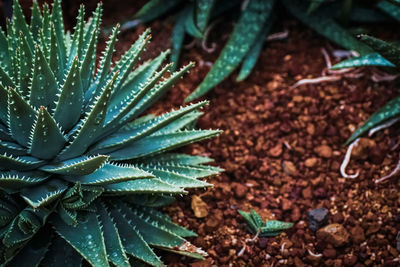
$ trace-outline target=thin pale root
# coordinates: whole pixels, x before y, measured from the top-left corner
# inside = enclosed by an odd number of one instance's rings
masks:
[[[347,174],[346,171],[346,167],[348,166],[351,156],[352,151],[355,145],[356,146],[358,144],[359,138],[358,138],[350,144],[347,150],[343,161],[340,167],[340,172],[342,176],[342,177],[347,178],[353,179],[358,177],[359,175],[359,171],[352,175]]]
[[[375,183],[379,183],[386,180],[391,178],[395,176],[400,173],[400,157],[396,167],[395,168],[391,173],[387,175],[376,180],[375,179]]]

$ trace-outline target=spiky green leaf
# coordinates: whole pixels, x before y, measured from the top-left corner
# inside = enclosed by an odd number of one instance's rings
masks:
[[[210,89],[218,84],[234,71],[248,52],[261,31],[263,23],[267,18],[273,9],[274,1],[253,0],[249,2],[238,21],[231,36],[220,55],[207,75],[202,82],[191,95],[186,98],[186,101],[191,101],[203,95],[210,90]]]

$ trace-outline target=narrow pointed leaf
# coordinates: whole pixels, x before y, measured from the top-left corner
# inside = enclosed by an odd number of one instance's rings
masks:
[[[33,75],[31,88],[30,95],[30,104],[37,108],[41,106],[45,106],[50,110],[55,107],[55,103],[57,99],[58,89],[57,82],[53,72],[50,67],[45,58],[41,49],[36,45],[35,54],[35,58]]]
[[[369,130],[383,123],[387,120],[396,117],[400,116],[400,97],[398,97],[390,101],[378,110],[373,114],[371,116],[362,126],[358,128],[346,142],[346,145],[352,142],[359,137]]]
[[[167,163],[172,163],[192,166],[193,165],[199,165],[208,163],[213,162],[213,159],[209,158],[210,157],[198,156],[193,156],[184,154],[172,153],[163,153],[165,154],[157,155],[152,157],[146,158],[140,160],[141,162],[150,164],[153,163],[153,164],[160,163],[160,164]]]
[[[117,40],[117,36],[119,32],[120,26],[118,23],[113,29],[108,41],[107,40],[107,45],[102,58],[101,57],[100,66],[97,72],[96,80],[95,81],[94,86],[98,87],[102,87],[106,77],[110,70],[111,63],[114,50],[115,44]]]
[[[204,33],[207,27],[211,12],[215,2],[217,1],[213,0],[197,0],[195,3],[196,10],[195,13],[196,18],[195,16],[196,25],[200,31],[200,32]]]
[[[10,67],[11,62],[9,61],[11,60],[9,51],[8,42],[6,37],[2,29],[0,29],[0,66],[4,67],[5,69],[9,69]],[[0,76],[0,80],[1,82],[1,78]]]
[[[46,172],[64,175],[87,175],[97,170],[103,166],[107,161],[109,157],[104,155],[92,156],[94,157],[83,156],[76,158],[64,161],[55,165],[48,165],[41,167],[41,171],[42,170]]]
[[[127,145],[141,138],[141,137],[150,135],[156,131],[160,129],[174,121],[179,119],[186,114],[190,113],[192,111],[202,107],[209,102],[204,101],[196,104],[190,105],[175,111],[170,112],[139,125],[135,128],[130,129],[132,130],[124,133],[119,132],[109,137],[104,139],[94,146],[93,151],[98,153],[109,152],[112,148],[116,149]]]
[[[15,90],[10,88],[8,91],[8,100],[9,122],[9,126],[10,132],[13,137],[17,142],[23,146],[28,146],[29,142],[30,132],[34,123],[36,117],[37,112],[18,94]]]
[[[10,190],[12,190],[10,191],[22,189],[21,188],[33,186],[43,182],[44,181],[50,176],[40,172],[23,172],[9,171],[7,172],[0,172],[0,188],[6,191]]]
[[[1,83],[0,84],[0,122],[1,122],[6,125],[7,123],[8,125],[8,94],[6,89],[5,89]]]
[[[32,36],[32,35],[26,22],[26,20],[21,7],[19,3],[19,1],[15,0],[13,2],[13,27],[15,27],[16,32],[20,32],[20,30],[27,39],[31,51],[33,51],[34,47],[34,42]]]
[[[215,175],[222,171],[223,170],[217,167],[207,166],[188,166],[182,165],[178,163],[179,164],[160,164],[164,169],[181,174],[182,175],[194,178],[203,178]]]
[[[236,80],[239,82],[244,80],[248,77],[255,66],[262,49],[264,43],[269,33],[274,21],[274,20],[271,15],[267,20],[267,22],[264,26],[262,31],[260,32],[259,36],[252,45],[251,49],[248,52],[244,59],[239,73]]]
[[[72,177],[68,180],[74,181],[78,181],[83,184],[94,185],[101,185],[117,183],[131,180],[148,178],[152,178],[155,176],[150,173],[136,167],[127,165],[125,166],[119,166],[111,164],[106,164],[96,171],[90,174],[76,177]]]
[[[32,61],[33,55],[30,49],[26,39],[22,34],[22,32],[20,33],[19,42],[19,51],[20,55],[19,56],[24,59],[19,62],[19,74],[18,72],[19,78],[18,76],[19,84],[18,91],[24,96],[28,96],[29,94],[29,88],[31,84],[31,79],[33,62]]]
[[[103,186],[106,192],[115,194],[138,193],[168,193],[185,194],[186,192],[178,187],[168,184],[156,178],[150,179],[139,179],[131,181],[127,181],[113,184],[108,184]]]
[[[2,143],[1,141],[0,146],[0,154],[5,154],[5,153],[10,155],[11,154],[15,156],[27,155],[26,149],[16,143],[5,141],[3,141],[4,140],[2,137]],[[0,137],[1,139],[1,135]]]
[[[382,0],[377,3],[377,7],[384,12],[390,16],[394,19],[398,21],[400,21],[400,7],[397,2],[397,4],[390,1],[384,0]]]
[[[45,163],[44,162],[38,159],[28,156],[15,157],[4,154],[0,155],[0,169],[7,169],[12,170],[12,169],[20,171],[32,170],[37,168],[43,165]]]
[[[167,134],[163,135],[159,135],[149,136],[141,139],[123,148],[116,151],[110,153],[110,159],[114,160],[118,160],[135,159],[135,158],[147,156],[170,150],[184,145],[202,140],[218,135],[220,131],[209,130],[199,131],[193,130],[195,131],[185,131]],[[169,142],[165,142],[166,139]]]
[[[179,62],[180,55],[184,41],[185,33],[185,22],[187,15],[189,11],[187,7],[179,13],[174,26],[171,38],[172,46],[172,51],[170,59],[173,64],[172,68],[172,72],[176,70]]]
[[[264,222],[262,229],[263,232],[269,232],[282,231],[291,228],[293,225],[293,223],[283,222],[281,221],[272,220]]]
[[[355,51],[359,52],[361,56],[374,52],[368,46],[360,42],[349,33],[337,23],[334,20],[331,15],[333,10],[329,9],[328,8],[327,12],[315,12],[311,14],[307,14],[307,5],[298,0],[283,0],[284,5],[292,15],[311,28],[328,39],[345,48],[349,50]]]
[[[67,183],[61,180],[55,179],[50,179],[46,184],[40,185],[33,187],[28,188],[24,188],[21,193],[22,198],[33,208],[37,208],[43,205],[46,205],[50,203],[60,197],[63,192],[67,189]]]
[[[167,229],[173,233],[182,237],[196,237],[197,235],[193,232],[172,222],[170,218],[162,213],[152,208],[150,208],[143,206],[135,206],[136,211],[137,210],[144,215],[144,217],[148,218],[148,222],[155,224],[159,227]]]
[[[383,56],[386,59],[398,67],[400,67],[400,47],[394,44],[389,43],[371,36],[365,35],[361,35],[360,40],[371,47],[377,52]]]
[[[253,0],[249,2],[238,21],[230,38],[220,54],[218,58],[209,72],[202,82],[191,95],[188,96],[185,101],[191,101],[203,95],[227,77],[237,67],[248,52],[261,31],[263,23],[273,9],[274,1]]]
[[[150,21],[164,14],[174,7],[175,6],[179,4],[182,0],[172,0],[168,1],[158,0],[152,0],[147,3],[135,14],[133,18],[139,20],[143,23]]]
[[[34,156],[38,158],[45,159],[50,159],[54,158],[63,147],[67,141],[60,129],[54,120],[45,108],[41,107],[39,110],[37,118],[32,134],[30,142],[31,145],[29,149],[29,153]]]
[[[364,56],[358,57],[353,57],[340,62],[331,67],[331,69],[352,68],[358,67],[369,66],[386,67],[395,68],[396,66],[381,56],[380,54],[376,53],[371,53],[373,54],[368,54]]]
[[[196,188],[209,187],[213,185],[193,178],[188,176],[183,175],[172,171],[166,170],[162,168],[152,167],[154,166],[149,166],[147,167],[141,167],[145,170],[153,174],[162,181],[177,187],[186,188]]]
[[[112,218],[109,213],[108,213],[104,204],[99,202],[96,206],[98,211],[100,222],[102,226],[106,249],[107,254],[108,258],[115,266],[124,267],[129,267],[129,261],[127,256],[123,245],[117,228]]]
[[[179,236],[172,233],[164,229],[160,228],[156,225],[149,222],[146,217],[142,214],[140,214],[136,211],[129,208],[124,202],[118,202],[118,207],[126,219],[131,222],[131,224],[140,234],[147,243],[154,246],[171,248],[178,247],[183,244],[185,240]]]
[[[64,29],[64,24],[63,17],[62,13],[61,0],[55,0],[53,3],[52,9],[51,20],[54,26],[57,43],[58,48],[57,53],[58,51],[58,57],[60,65],[60,66],[64,66],[66,62],[66,49],[64,35],[65,30]]]
[[[81,78],[79,69],[78,64],[78,60],[76,57],[73,62],[64,84],[63,85],[61,91],[54,113],[54,119],[61,125],[62,129],[67,130],[71,129],[74,124],[79,120],[81,114],[83,101],[83,89],[81,83]],[[65,116],[66,113],[69,116]]]
[[[71,144],[64,149],[59,156],[60,159],[66,159],[74,157],[84,153],[100,133],[101,128],[102,129],[106,114],[107,107],[110,99],[111,93],[115,80],[119,74],[117,72],[113,78],[106,86],[103,91],[101,96],[99,97],[87,116],[83,121]]]
[[[71,226],[64,223],[61,219],[54,217],[51,222],[55,229],[58,234],[66,241],[93,266],[97,266],[101,267],[106,266],[110,266],[107,260],[106,247],[105,249],[104,239],[101,227],[99,222],[95,213],[89,212],[80,220],[76,227]]]
[[[197,26],[195,22],[195,8],[194,4],[190,3],[189,5],[189,9],[186,11],[188,12],[185,20],[185,29],[188,34],[195,38],[203,38],[203,34]]]
[[[111,216],[112,216],[120,234],[122,243],[126,252],[136,258],[153,266],[163,266],[163,264],[153,251],[143,239],[143,238],[128,222],[122,215],[118,210],[111,209]]]

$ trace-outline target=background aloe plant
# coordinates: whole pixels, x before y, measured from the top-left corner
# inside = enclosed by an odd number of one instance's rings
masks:
[[[208,102],[199,102],[159,116],[148,115],[139,117],[150,106],[190,68],[192,63],[178,71],[168,74],[171,64],[162,65],[168,53],[164,52],[154,59],[136,67],[141,53],[150,39],[150,31],[145,31],[124,55],[111,67],[114,48],[120,27],[115,25],[96,70],[96,50],[101,20],[101,3],[86,24],[84,6],[80,7],[74,34],[65,33],[60,0],[55,0],[51,9],[45,4],[41,9],[34,1],[30,26],[26,22],[19,3],[15,0],[13,17],[7,26],[7,35],[0,31],[0,236],[0,264],[14,266],[80,266],[83,260],[94,266],[127,266],[145,263],[155,266],[163,266],[153,247],[201,259],[203,252],[186,241],[185,237],[196,236],[193,232],[174,224],[167,216],[154,209],[174,200],[173,195],[186,193],[185,188],[204,188],[212,185],[199,179],[219,173],[220,168],[203,165],[211,160],[205,157],[168,153],[172,149],[217,135],[218,130],[194,130],[194,123],[201,114],[198,110]]]
[[[392,42],[387,42],[368,35],[360,35],[359,39],[371,47],[374,52],[365,56],[351,58],[341,62],[333,66],[332,69],[348,68],[352,68],[365,66],[367,67],[372,66],[384,68],[393,72],[398,73],[400,66],[400,47],[398,43]],[[362,126],[358,128],[346,142],[348,144],[352,142],[373,128],[377,127],[393,119],[393,121],[388,124],[393,124],[400,117],[400,97],[396,97],[373,114]]]
[[[197,39],[206,39],[208,24],[215,20],[228,10],[232,13],[239,13],[238,20],[230,37],[218,58],[203,81],[198,87],[186,100],[190,101],[203,95],[231,74],[237,67],[241,66],[236,81],[242,81],[248,77],[255,65],[266,38],[276,19],[283,15],[277,11],[285,9],[291,14],[313,30],[346,49],[356,51],[363,57],[373,52],[368,46],[360,42],[343,26],[349,21],[365,23],[371,22],[375,23],[390,20],[390,16],[398,20],[400,11],[397,1],[384,0],[378,1],[376,5],[367,4],[363,1],[343,0],[334,1],[312,0],[285,0],[281,1],[269,0],[252,0],[248,1],[232,0],[202,0],[190,1],[174,0],[170,1],[150,0],[140,11],[135,14],[132,21],[127,22],[123,27],[127,28],[150,21],[175,9],[179,10],[175,20],[175,25],[171,39],[173,48],[171,58],[176,67],[182,47],[185,33]]]

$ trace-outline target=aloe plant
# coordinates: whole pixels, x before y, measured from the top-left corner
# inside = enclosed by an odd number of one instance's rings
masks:
[[[269,0],[252,0],[248,1],[232,0],[200,0],[192,1],[174,0],[170,1],[150,0],[134,15],[133,20],[124,24],[124,29],[151,21],[173,10],[179,10],[175,18],[175,26],[171,37],[172,47],[171,60],[177,65],[183,44],[185,33],[198,40],[205,41],[210,21],[214,21],[223,13],[229,10],[233,13],[239,13],[238,19],[231,36],[207,75],[202,82],[185,101],[190,101],[203,95],[233,73],[236,69],[240,67],[236,81],[243,81],[248,77],[254,68],[266,38],[274,23],[278,10],[285,9],[308,27],[345,49],[356,51],[362,56],[371,56],[373,49],[356,39],[342,24],[351,21],[366,23],[375,23],[389,20],[391,17],[397,19],[399,10],[398,1],[382,0],[372,5],[362,1],[344,0],[333,1],[313,0],[285,0],[281,1]]]
[[[367,67],[371,66],[382,67],[397,73],[400,67],[400,44],[388,42],[368,35],[362,35],[358,38],[373,49],[374,53],[361,57],[350,58],[337,64],[332,67],[333,69],[348,68],[352,68],[365,66]],[[398,118],[400,115],[400,97],[396,97],[378,110],[361,126],[357,129],[347,141],[346,144],[349,144],[370,130],[384,124],[391,119]]]
[[[285,230],[290,229],[293,225],[293,223],[284,222],[280,221],[274,220],[263,221],[261,217],[255,210],[251,210],[250,212],[246,212],[239,209],[239,214],[243,216],[247,223],[248,227],[252,234],[256,234],[258,236],[264,237],[277,236],[281,234]]]
[[[202,258],[202,251],[184,239],[196,234],[173,223],[169,217],[157,211],[157,207],[171,203],[175,194],[186,194],[185,188],[204,188],[212,185],[199,179],[216,174],[221,169],[205,165],[209,158],[169,152],[173,149],[217,135],[218,130],[194,130],[194,123],[201,114],[198,110],[205,105],[205,101],[183,107],[160,116],[141,115],[185,73],[192,67],[192,63],[175,72],[168,74],[172,64],[162,65],[168,53],[164,52],[154,59],[138,65],[139,56],[150,40],[150,30],[145,31],[117,63],[112,64],[113,52],[120,26],[114,27],[99,63],[96,68],[96,52],[101,20],[102,4],[98,5],[91,18],[86,23],[84,6],[80,7],[74,34],[65,33],[60,0],[55,0],[51,9],[46,3],[41,9],[34,1],[30,26],[26,21],[18,1],[14,0],[14,14],[7,26],[7,34],[0,32],[0,264],[14,266],[79,266],[85,261],[93,266],[137,266],[143,263],[155,266],[164,266],[152,248],[155,248],[196,258]]]

